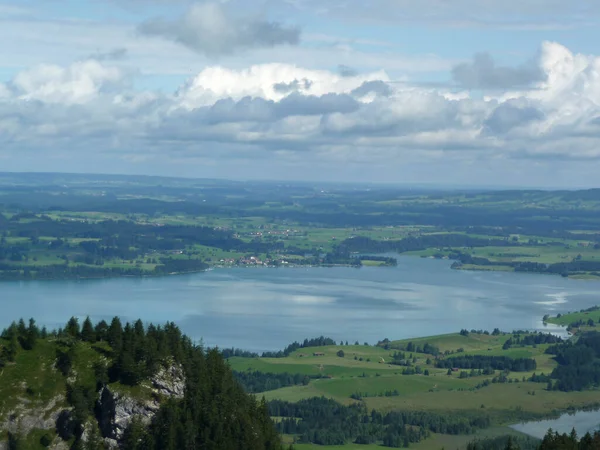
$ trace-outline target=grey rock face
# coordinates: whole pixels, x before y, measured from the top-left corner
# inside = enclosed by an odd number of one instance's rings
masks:
[[[144,424],[149,424],[160,407],[159,399],[154,399],[145,401],[132,398],[116,392],[111,391],[108,387],[103,387],[99,393],[99,399],[97,407],[97,417],[100,430],[102,435],[111,447],[115,447],[122,438],[125,431],[135,416],[139,417]],[[185,390],[185,380],[182,368],[178,365],[173,365],[166,368],[162,367],[151,379],[152,391],[159,397],[169,397],[182,398]]]
[[[136,400],[121,394],[112,391],[107,387],[103,387],[100,393],[100,399],[98,403],[98,419],[99,427],[103,437],[117,441],[121,439],[125,430],[131,422],[135,416],[139,416],[143,423],[149,423],[161,405],[156,400],[146,401]]]
[[[112,449],[117,449],[125,431],[135,416],[139,417],[144,424],[149,424],[160,407],[160,400],[164,398],[183,398],[185,389],[185,377],[181,365],[172,364],[167,367],[162,366],[146,385],[154,394],[152,400],[139,400],[117,392],[113,392],[109,387],[104,387],[100,390],[96,408],[96,417],[101,434],[108,447]],[[4,422],[0,422],[0,430],[26,435],[35,429],[49,430],[54,429],[60,432],[59,428],[65,428],[69,422],[70,408],[64,408],[65,396],[59,395],[42,407],[33,407],[30,402],[23,402],[13,411],[9,411],[7,418]],[[64,441],[57,439],[51,447],[59,450],[68,446]],[[82,438],[85,442],[89,433],[89,429],[85,428]],[[0,450],[7,449],[7,442],[0,442]]]
[[[168,397],[183,398],[185,389],[185,378],[182,367],[179,365],[172,365],[167,368],[161,366],[157,373],[153,376],[151,380],[154,392],[161,395]]]
[[[18,405],[14,411],[10,411],[7,415],[7,419],[0,424],[0,430],[7,431],[13,433],[27,434],[35,429],[49,430],[54,428],[58,417],[62,409],[58,405],[65,401],[64,396],[60,395],[50,400],[47,404],[40,407],[31,407],[31,405],[24,402]]]

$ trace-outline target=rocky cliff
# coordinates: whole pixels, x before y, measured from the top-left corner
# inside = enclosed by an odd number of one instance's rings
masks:
[[[185,377],[181,365],[171,363],[161,367],[152,378],[140,386],[145,398],[138,398],[124,393],[109,385],[102,387],[99,392],[95,410],[97,423],[102,437],[109,448],[117,449],[127,427],[136,416],[140,418],[143,423],[148,424],[152,419],[158,410],[162,401],[167,398],[182,398],[185,390]],[[51,437],[48,447],[56,450],[67,449],[68,445],[61,437],[68,437],[70,432],[71,414],[71,408],[67,406],[65,395],[58,395],[46,404],[33,406],[31,401],[20,397],[17,406],[5,415],[6,419],[0,423],[0,432],[6,432],[25,437],[35,430],[48,430]],[[82,438],[85,442],[88,438],[93,424],[89,423],[85,427]],[[0,450],[9,449],[8,441],[0,442]],[[55,431],[58,436],[54,437]]]
[[[112,390],[108,385],[100,389],[96,410],[97,419],[100,431],[106,442],[112,448],[117,448],[127,427],[136,416],[140,418],[143,424],[148,424],[159,408],[161,400],[169,397],[182,398],[184,394],[185,382],[183,371],[180,365],[162,366],[146,386],[153,394],[150,400],[137,399]]]

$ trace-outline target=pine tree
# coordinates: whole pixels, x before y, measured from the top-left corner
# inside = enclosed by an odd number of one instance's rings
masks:
[[[65,330],[66,334],[74,338],[79,338],[80,334],[80,328],[78,319],[74,317],[71,317],[67,323]]]
[[[8,329],[7,337],[8,341],[8,345],[3,348],[2,355],[3,358],[10,362],[14,362],[16,358],[19,347],[17,329],[16,327],[12,327]]]
[[[18,323],[17,328],[18,335],[20,338],[24,338],[26,337],[27,329],[24,320],[21,318]]]
[[[23,346],[26,350],[30,350],[34,348],[37,340],[39,337],[39,330],[35,323],[35,321],[32,317],[29,321],[29,325],[27,329],[25,338],[22,341],[24,345]]]
[[[123,338],[123,330],[121,322],[118,317],[114,317],[112,320],[108,330],[107,336],[107,340],[110,346],[117,352],[121,350]]]
[[[95,337],[95,333],[94,328],[90,319],[88,315],[85,320],[82,326],[81,333],[81,339],[86,342],[95,342],[96,338]]]

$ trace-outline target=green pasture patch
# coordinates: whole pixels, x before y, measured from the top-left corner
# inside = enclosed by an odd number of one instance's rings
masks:
[[[461,348],[466,352],[478,350],[487,350],[488,348],[501,347],[510,336],[509,334],[496,336],[483,334],[470,333],[466,336],[456,333],[427,337],[407,339],[389,342],[390,348],[405,348],[410,341],[416,346],[423,346],[427,343],[438,347],[441,352],[450,351],[456,351]]]
[[[579,409],[594,405],[600,401],[600,390],[593,390],[578,392],[547,391],[545,383],[520,382],[518,383],[499,383],[474,390],[440,390],[433,392],[417,392],[397,397],[370,397],[363,400],[369,409],[373,408],[379,411],[389,411],[395,409],[407,409],[447,413],[452,410],[461,411],[481,410],[491,414],[498,418],[506,420],[506,424],[513,422],[517,412],[523,412],[535,414],[545,414],[570,408]],[[520,378],[522,373],[513,373],[511,377]]]
[[[600,320],[600,309],[594,311],[574,312],[570,312],[565,314],[561,314],[561,316],[548,317],[545,322],[558,325],[567,326],[572,323],[580,321],[586,322],[591,319],[593,320],[595,324],[599,324]]]

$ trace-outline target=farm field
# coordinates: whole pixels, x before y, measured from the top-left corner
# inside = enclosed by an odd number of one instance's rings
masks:
[[[217,180],[141,179],[120,176],[48,174],[0,174],[0,279],[102,278],[124,276],[153,276],[201,271],[214,265],[245,266],[251,256],[267,265],[355,265],[350,256],[378,253],[402,253],[423,256],[447,257],[461,252],[463,260],[457,268],[472,270],[512,271],[524,263],[526,271],[545,272],[549,265],[561,265],[549,273],[579,278],[598,278],[600,274],[600,245],[597,231],[600,221],[591,213],[600,208],[600,198],[595,191],[556,192],[536,191],[486,192],[436,191],[386,187],[275,185],[271,183],[235,183]],[[384,264],[380,261],[365,259],[363,265],[376,267]]]
[[[477,437],[494,437],[501,434],[518,434],[505,426],[527,418],[540,418],[556,412],[593,406],[600,403],[600,390],[595,389],[576,392],[547,391],[545,383],[527,381],[534,374],[550,374],[557,364],[545,351],[550,344],[505,346],[507,340],[516,338],[513,333],[485,333],[472,331],[411,339],[379,342],[377,346],[357,345],[333,345],[301,348],[282,358],[253,358],[233,357],[228,359],[233,371],[258,371],[264,373],[294,374],[298,373],[315,377],[306,385],[290,386],[255,394],[259,398],[296,402],[317,397],[331,398],[343,405],[362,403],[368,411],[374,410],[383,413],[394,411],[421,411],[428,413],[467,415],[483,413],[492,418],[494,426],[477,432]],[[493,375],[474,375],[467,369],[450,370],[436,367],[434,355],[422,353],[425,344],[435,347],[444,358],[471,356],[488,356],[514,358],[533,358],[537,364],[535,370],[504,372],[507,382],[491,382],[502,372],[497,370]],[[475,436],[434,434],[430,438],[417,444],[411,444],[412,449],[464,448]],[[419,367],[428,374],[402,375],[403,366],[391,364],[397,351],[406,353],[413,367]],[[297,444],[297,449],[337,448],[345,450],[384,448],[376,444],[360,445],[349,443],[343,446],[323,447],[310,444]],[[526,333],[518,335],[521,340],[531,335]],[[287,435],[286,440],[291,442],[293,437]]]
[[[590,320],[596,324],[600,323],[600,308],[595,307],[586,310],[574,312],[570,312],[551,317],[544,317],[545,322],[558,325],[567,326],[575,322],[582,321],[586,323]]]
[[[359,393],[365,394],[363,400],[368,408],[385,411],[399,408],[417,410],[462,410],[469,411],[484,408],[492,410],[500,416],[511,417],[516,410],[537,414],[600,402],[600,391],[564,393],[546,390],[544,384],[524,381],[534,373],[550,373],[557,364],[544,352],[548,345],[514,347],[502,350],[503,343],[513,334],[490,335],[471,333],[467,336],[455,334],[389,342],[389,350],[379,347],[353,346],[332,346],[304,348],[282,358],[247,358],[235,357],[228,360],[234,371],[256,370],[266,373],[298,373],[325,378],[311,380],[308,385],[287,387],[259,394],[269,400],[276,399],[295,401],[316,396],[325,396],[346,404],[353,402],[352,394]],[[511,358],[535,358],[537,365],[535,371],[511,372],[508,376],[510,383],[492,383],[488,386],[477,387],[494,376],[484,375],[460,378],[460,370],[448,376],[447,369],[436,368],[432,356],[421,353],[413,352],[413,365],[427,369],[429,374],[402,375],[403,367],[381,362],[381,358],[390,360],[396,348],[405,348],[409,342],[415,345],[429,344],[437,346],[441,352],[452,352],[447,357],[463,355],[505,356]],[[384,396],[386,392],[395,391],[394,396]],[[335,356],[341,349],[344,353],[344,357]]]

